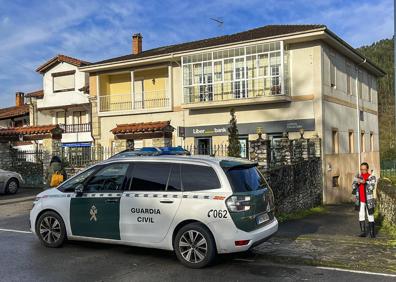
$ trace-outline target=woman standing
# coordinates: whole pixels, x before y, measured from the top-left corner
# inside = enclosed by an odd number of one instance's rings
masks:
[[[369,167],[368,163],[364,162],[360,166],[360,174],[356,175],[353,182],[353,192],[352,192],[355,196],[355,209],[359,211],[359,220],[361,232],[359,236],[362,237],[366,237],[367,233],[366,232],[365,218],[367,213],[369,224],[369,232],[371,238],[375,238],[374,207],[375,209],[374,195],[373,197],[376,181],[376,177],[369,173]]]

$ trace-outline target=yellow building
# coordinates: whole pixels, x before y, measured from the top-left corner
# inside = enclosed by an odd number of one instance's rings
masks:
[[[299,131],[303,129],[307,138],[317,133],[322,140],[324,183],[324,201],[329,203],[350,199],[350,184],[353,173],[357,170],[359,158],[369,161],[375,171],[379,173],[378,116],[376,78],[385,74],[324,25],[270,25],[239,33],[142,51],[142,35],[134,34],[131,54],[94,63],[80,68],[81,71],[89,73],[90,94],[92,103],[92,132],[96,143],[105,146],[124,146],[133,143],[135,147],[143,146],[180,145],[187,147],[191,145],[206,148],[201,153],[210,153],[213,145],[226,145],[230,109],[234,107],[237,117],[241,143],[248,145],[249,141],[257,138],[257,131],[259,127],[273,140],[288,131],[290,138],[299,136]]]

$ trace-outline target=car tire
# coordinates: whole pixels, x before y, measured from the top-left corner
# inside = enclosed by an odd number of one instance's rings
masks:
[[[173,243],[175,252],[177,257],[182,264],[188,267],[193,268],[202,268],[211,264],[214,260],[216,256],[216,248],[215,241],[212,234],[208,228],[203,225],[199,223],[191,223],[182,227],[177,233],[174,239]]]
[[[19,188],[19,181],[17,179],[13,178],[9,179],[5,187],[5,193],[8,194],[16,194]]]
[[[50,248],[56,248],[61,247],[67,238],[65,225],[63,219],[56,213],[52,211],[47,211],[42,214],[38,219],[36,225],[36,233],[40,240],[43,245]]]

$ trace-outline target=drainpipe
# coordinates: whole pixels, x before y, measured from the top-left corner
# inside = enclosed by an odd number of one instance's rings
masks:
[[[359,66],[366,63],[366,57],[362,62],[357,65],[356,70],[356,82],[355,86],[356,92],[356,107],[357,127],[357,131],[358,139],[357,137],[358,145],[358,168],[360,167],[361,161],[361,139],[360,120],[359,98],[358,88],[359,74]],[[363,103],[363,99],[362,98],[362,103]],[[362,105],[363,108],[363,104]]]

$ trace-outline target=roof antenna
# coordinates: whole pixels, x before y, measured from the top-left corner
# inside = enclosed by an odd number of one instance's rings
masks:
[[[209,19],[217,23],[218,25],[218,27],[222,27],[224,23],[224,22],[223,18],[219,17],[220,18],[211,18]]]

